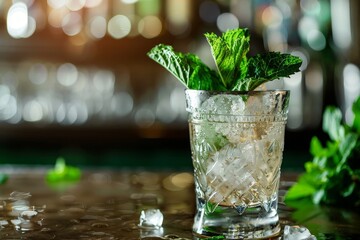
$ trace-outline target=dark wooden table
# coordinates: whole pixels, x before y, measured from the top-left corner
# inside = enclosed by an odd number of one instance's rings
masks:
[[[0,187],[0,239],[62,239],[127,239],[193,239],[191,229],[195,204],[192,173],[188,172],[146,171],[122,170],[114,171],[101,169],[84,171],[81,180],[74,184],[65,184],[49,185],[45,180],[46,169],[40,168],[20,168],[2,167],[0,171],[9,174],[9,181]],[[283,173],[280,192],[279,212],[282,226],[289,225],[299,225],[304,226],[319,239],[360,239],[360,214],[355,211],[345,210],[340,208],[328,208],[316,206],[309,204],[302,204],[296,209],[286,206],[282,201],[282,197],[288,187],[295,178],[293,174]],[[139,217],[142,210],[152,208],[160,209],[164,216],[162,228],[158,229],[144,229],[139,227]]]

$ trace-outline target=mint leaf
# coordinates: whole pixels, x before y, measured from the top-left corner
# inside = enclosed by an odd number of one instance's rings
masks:
[[[340,205],[346,207],[360,207],[360,134],[357,128],[342,123],[342,117],[340,109],[330,106],[325,109],[323,117],[323,130],[328,134],[330,139],[324,147],[316,136],[311,139],[310,152],[313,156],[312,161],[305,162],[305,173],[298,179],[298,183],[291,188],[286,196],[289,200],[307,196],[315,204],[325,204]],[[353,105],[353,110],[356,111],[360,100],[360,95]]]
[[[328,106],[325,110],[323,117],[323,127],[322,125],[324,132],[325,132],[329,134],[329,136],[332,140],[339,141],[343,139],[345,134],[345,130],[343,126],[341,124],[342,115],[341,110],[332,106]]]
[[[79,180],[81,176],[81,172],[78,168],[66,165],[65,161],[63,158],[59,157],[56,161],[54,169],[52,169],[47,172],[46,179],[49,183],[54,183],[71,182],[75,182]]]
[[[222,89],[221,86],[217,86],[218,82],[216,80],[218,77],[216,72],[212,70],[207,66],[195,55],[190,53],[186,54],[174,51],[173,47],[163,44],[159,44],[153,48],[148,52],[148,56],[155,61],[161,65],[176,77],[184,85],[188,88],[192,89],[203,90],[214,90],[218,88]]]
[[[353,103],[352,108],[352,110],[354,114],[354,118],[352,127],[360,134],[360,97]]]
[[[246,56],[249,51],[250,47],[250,35],[248,29],[236,29],[234,30],[230,30],[222,34],[222,36],[218,36],[213,33],[206,33],[205,36],[211,48],[212,54],[216,64],[219,75],[223,85],[228,89],[233,88],[233,84],[234,80],[238,79],[242,79],[246,74],[246,70],[245,66],[247,65],[247,58]]]
[[[283,54],[276,52],[270,52],[263,54],[259,54],[249,58],[248,62],[246,78],[244,79],[240,79],[235,86],[234,90],[245,91],[253,90],[262,84],[266,82],[271,81],[277,79],[281,77],[288,77],[292,74],[299,71],[302,61],[299,57],[293,56],[289,54]]]
[[[8,175],[6,174],[0,173],[0,185],[3,184],[5,184],[6,183],[8,179]]]
[[[302,198],[308,197],[313,195],[314,192],[316,192],[316,189],[312,186],[310,184],[302,183],[296,183],[296,184],[292,186],[286,194],[285,197],[286,201],[290,201],[295,200]]]
[[[250,35],[248,29],[235,29],[227,31],[218,37],[215,33],[206,33],[205,36],[210,46],[212,55],[216,64],[216,70],[213,70],[203,63],[196,55],[189,53],[185,54],[174,51],[173,47],[161,43],[153,48],[146,54],[152,59],[161,65],[176,77],[182,84],[188,88],[198,90],[235,91],[250,91],[255,89],[263,83],[277,79],[281,77],[287,77],[292,74],[299,71],[302,60],[298,57],[288,54],[283,54],[276,52],[271,52],[254,56],[249,58],[247,55],[250,48]]]

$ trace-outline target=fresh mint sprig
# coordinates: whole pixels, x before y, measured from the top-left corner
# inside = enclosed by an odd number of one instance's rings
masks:
[[[283,77],[288,77],[298,71],[303,61],[299,57],[288,54],[273,52],[264,53],[249,57],[248,54],[250,50],[250,34],[248,29],[240,29],[227,30],[220,37],[214,33],[206,33],[205,36],[210,46],[212,55],[216,65],[216,70],[212,69],[202,62],[199,57],[191,53],[182,53],[174,51],[173,47],[168,45],[160,44],[151,49],[147,55],[152,59],[161,65],[171,73],[182,83],[189,89],[204,90],[233,91],[250,91],[255,89],[263,83]]]
[[[360,207],[360,95],[352,106],[354,117],[352,125],[342,124],[342,116],[341,112],[338,108],[331,106],[327,107],[323,116],[323,130],[328,134],[329,138],[324,147],[318,137],[313,137],[310,144],[310,152],[313,156],[312,161],[306,162],[305,167],[306,172],[300,176],[297,183],[290,188],[285,197],[285,201],[291,201],[303,198],[311,198],[314,204],[337,204],[344,207]]]
[[[79,168],[71,166],[66,164],[65,159],[61,157],[58,157],[56,161],[54,168],[49,170],[46,175],[46,181],[51,184],[54,184],[68,182],[66,183],[76,182],[80,180],[81,175],[81,171]]]
[[[6,183],[8,179],[8,175],[3,173],[0,173],[0,185],[5,184]]]

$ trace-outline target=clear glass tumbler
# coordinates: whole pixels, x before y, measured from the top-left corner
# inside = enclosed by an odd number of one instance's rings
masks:
[[[278,199],[278,191],[284,143],[285,126],[288,112],[289,91],[282,90],[239,92],[224,92],[193,90],[185,90],[186,100],[186,108],[189,113],[189,120],[190,142],[193,161],[196,198],[196,211],[194,219],[193,230],[195,237],[200,238],[222,235],[229,239],[260,239],[278,235],[280,231],[279,219],[277,211]]]

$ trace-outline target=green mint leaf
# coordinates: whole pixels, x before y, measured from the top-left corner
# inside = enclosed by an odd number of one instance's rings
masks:
[[[316,191],[316,189],[311,185],[303,182],[299,182],[295,184],[287,191],[287,192],[285,196],[285,202],[288,201],[296,200],[302,198],[311,197]]]
[[[71,166],[66,165],[65,161],[63,158],[59,157],[56,161],[54,168],[49,170],[46,175],[46,180],[50,183],[74,182],[78,181],[79,180],[81,176],[81,172],[78,168]]]
[[[246,56],[249,51],[250,47],[250,35],[248,29],[235,29],[227,31],[220,36],[213,33],[206,33],[205,36],[211,48],[212,55],[215,61],[219,75],[223,85],[228,89],[232,89],[234,84],[234,80],[241,79],[245,76],[246,72],[247,58]]]
[[[303,61],[298,57],[288,54],[284,54],[277,52],[270,52],[263,54],[258,54],[248,59],[247,74],[245,79],[240,79],[237,83],[235,89],[242,91],[248,91],[253,90],[262,84],[266,82],[281,78],[282,77],[288,77],[298,71]]]
[[[216,85],[218,76],[216,72],[212,70],[207,66],[195,55],[190,53],[186,54],[174,51],[173,47],[163,44],[159,44],[153,48],[148,52],[148,56],[155,61],[161,65],[171,73],[187,87],[187,88],[201,90],[213,90],[221,87]]]
[[[315,136],[313,137],[312,138],[310,144],[310,152],[314,157],[314,162],[316,162],[316,164],[322,167],[325,167],[326,163],[326,159],[335,155],[338,150],[339,146],[340,145],[336,142],[327,142],[327,146],[325,147],[323,147],[319,139]],[[324,164],[321,164],[321,161],[318,159],[325,159],[324,162],[325,160]]]
[[[354,115],[353,126],[353,128],[358,132],[356,133],[360,134],[360,95],[354,102],[352,106],[352,110]]]
[[[344,140],[340,142],[339,149],[340,153],[342,156],[342,158],[340,164],[345,164],[349,157],[356,145],[358,141],[359,135],[358,135],[354,133],[348,133],[344,138]]]
[[[328,106],[325,110],[323,117],[323,123],[322,127],[324,132],[328,133],[328,134],[330,138],[331,139],[335,141],[340,141],[344,138],[345,134],[345,130],[341,123],[342,118],[342,114],[340,110],[340,109],[337,108],[332,106]]]
[[[314,203],[315,204],[319,204],[323,199],[325,195],[325,190],[323,189],[319,189],[321,190],[316,191],[313,195],[312,199]]]
[[[206,65],[195,55],[190,53],[184,54],[179,52],[175,52],[171,46],[160,44],[151,49],[147,54],[152,59],[161,65],[171,73],[188,88],[198,90],[235,91],[250,91],[255,89],[263,83],[283,77],[288,77],[296,72],[300,71],[300,67],[303,61],[298,57],[288,54],[283,54],[276,52],[270,52],[265,54],[261,54],[248,58],[248,54],[250,47],[250,34],[248,29],[234,29],[224,32],[220,37],[213,33],[206,33],[205,36],[210,46],[212,55],[216,65],[216,71],[211,69]]]
[[[356,187],[356,185],[353,181],[350,185],[343,189],[342,193],[343,197],[348,197],[353,194],[354,191]]]
[[[330,106],[325,109],[323,117],[323,130],[328,134],[330,139],[324,147],[316,136],[312,138],[310,146],[310,151],[313,156],[312,161],[306,162],[305,167],[306,173],[297,181],[300,186],[311,186],[305,191],[299,187],[292,189],[292,195],[299,196],[306,195],[311,188],[316,189],[311,195],[312,202],[316,204],[340,205],[350,207],[360,207],[360,164],[359,160],[360,154],[360,133],[356,126],[358,120],[356,118],[351,126],[342,123],[342,115],[340,109]],[[354,114],[357,118],[360,104],[360,97],[354,102],[353,107]]]
[[[8,175],[6,174],[0,173],[0,185],[1,185],[6,183],[8,179]]]
[[[310,144],[310,152],[313,156],[320,157],[326,156],[328,155],[326,149],[324,149],[319,139],[315,136],[313,137],[312,138]]]

